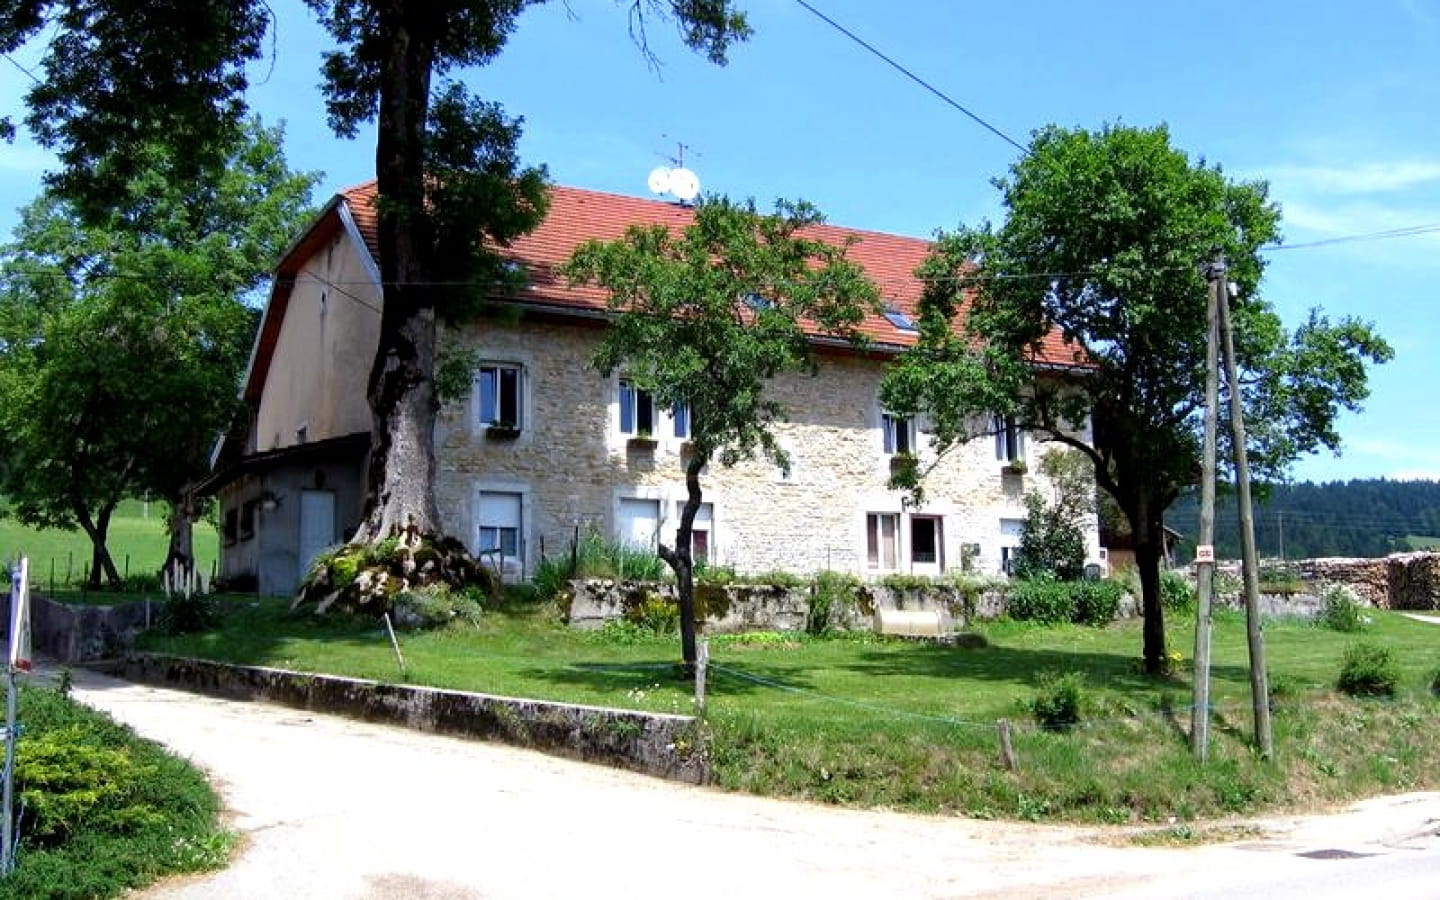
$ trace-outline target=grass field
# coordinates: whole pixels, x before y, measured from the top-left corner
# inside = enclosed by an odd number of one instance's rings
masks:
[[[59,589],[80,582],[86,577],[91,554],[90,540],[81,529],[70,532],[52,529],[32,529],[10,518],[0,518],[0,557],[9,560],[24,555],[29,558],[32,584],[42,590]],[[148,507],[140,500],[124,501],[117,509],[110,526],[108,546],[117,568],[123,576],[156,574],[164,561],[168,545],[164,519],[164,504],[151,502]],[[218,538],[214,527],[206,521],[195,525],[194,546],[200,571],[211,572],[218,557]]]
[[[1196,764],[1188,748],[1189,673],[1156,680],[1139,673],[1140,626],[1132,621],[1103,629],[996,622],[977,629],[988,645],[970,648],[901,642],[860,635],[825,638],[770,634],[713,638],[709,715],[712,757],[720,784],[734,789],[852,804],[1012,818],[1120,822],[1202,817],[1277,808],[1306,808],[1373,793],[1440,787],[1440,702],[1429,695],[1429,678],[1440,663],[1440,627],[1380,612],[1365,638],[1388,645],[1400,660],[1401,695],[1389,702],[1353,700],[1332,691],[1342,652],[1355,638],[1294,621],[1273,621],[1266,630],[1274,702],[1277,760],[1261,760],[1249,745],[1250,709],[1243,620],[1229,613],[1219,616],[1214,640],[1213,739],[1209,765]],[[573,632],[539,610],[493,612],[480,628],[402,636],[410,683],[665,712],[689,712],[691,688],[673,677],[678,641],[627,632]],[[145,637],[149,650],[394,681],[402,680],[387,641],[373,623],[320,622],[287,613],[283,601],[239,604],[218,632],[183,638]],[[1042,672],[1081,672],[1086,683],[1084,724],[1069,734],[1046,731],[1033,724],[1028,709]],[[996,719],[1014,719],[1020,771],[1008,772],[997,763]],[[1188,625],[1176,621],[1169,632],[1170,647],[1190,657],[1192,641]]]

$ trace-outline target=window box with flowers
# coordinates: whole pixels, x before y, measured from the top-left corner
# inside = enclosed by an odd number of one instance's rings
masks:
[[[521,428],[516,424],[509,422],[493,422],[486,428],[486,435],[488,439],[505,441],[514,440],[520,436]]]

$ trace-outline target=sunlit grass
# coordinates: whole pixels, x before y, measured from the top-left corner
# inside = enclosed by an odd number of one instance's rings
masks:
[[[1401,694],[1394,702],[1358,701],[1335,695],[1332,686],[1344,648],[1355,638],[1296,621],[1271,621],[1264,631],[1274,696],[1275,763],[1260,759],[1254,750],[1244,619],[1230,613],[1218,616],[1213,640],[1212,739],[1208,764],[1200,765],[1189,750],[1192,629],[1180,616],[1170,623],[1169,645],[1184,656],[1175,676],[1155,679],[1141,673],[1139,623],[1121,623],[1104,629],[997,622],[979,628],[987,646],[957,647],[854,635],[819,638],[796,634],[711,638],[708,716],[717,781],[728,788],[850,804],[951,812],[983,817],[1113,822],[1185,819],[1277,808],[1303,808],[1378,792],[1436,787],[1440,782],[1440,704],[1428,692],[1429,677],[1440,661],[1440,627],[1377,611],[1365,638],[1391,647],[1402,668]],[[492,612],[479,629],[403,635],[404,677],[381,629],[363,622],[321,622],[288,614],[282,602],[241,604],[219,632],[182,639],[146,638],[148,649],[248,663],[559,701],[685,713],[692,711],[692,686],[676,677],[677,639],[571,631],[533,609]],[[1084,722],[1071,733],[1047,733],[1032,722],[1028,705],[1040,674],[1081,671],[1086,686]],[[1012,773],[1000,765],[995,723],[1002,718],[1013,721],[1020,770]]]

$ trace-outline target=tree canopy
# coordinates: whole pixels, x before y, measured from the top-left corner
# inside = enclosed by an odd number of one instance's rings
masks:
[[[727,466],[758,455],[788,469],[788,458],[774,436],[773,424],[785,417],[784,407],[766,393],[767,382],[785,372],[816,372],[815,339],[823,336],[859,343],[858,327],[868,312],[879,311],[879,293],[858,265],[846,258],[847,245],[828,244],[806,234],[805,228],[824,221],[817,209],[806,203],[777,202],[774,214],[760,214],[752,201],[742,204],[711,196],[697,205],[693,223],[677,235],[664,226],[631,227],[622,239],[607,243],[590,241],[577,249],[562,272],[574,284],[595,284],[606,289],[612,318],[591,363],[606,376],[619,370],[661,408],[688,410],[690,451],[684,460],[687,494],[673,548],[661,544],[660,554],[675,571],[679,582],[684,661],[695,663],[692,528],[703,501],[701,474],[714,459]]]
[[[886,405],[900,413],[924,411],[931,418],[935,443],[941,452],[977,435],[992,413],[1007,414],[1041,437],[1071,446],[1090,456],[1098,486],[1111,495],[1132,526],[1144,597],[1146,667],[1154,672],[1164,664],[1164,631],[1157,586],[1164,511],[1198,477],[1207,327],[1207,283],[1201,267],[1219,252],[1228,262],[1228,278],[1238,287],[1232,312],[1241,377],[1233,395],[1243,404],[1252,435],[1250,462],[1259,477],[1280,473],[1300,454],[1341,444],[1335,421],[1340,409],[1357,409],[1368,394],[1366,365],[1386,361],[1392,352],[1366,323],[1348,317],[1334,323],[1316,311],[1292,333],[1258,292],[1266,263],[1260,249],[1279,238],[1280,211],[1261,182],[1235,182],[1215,167],[1172,147],[1167,129],[1108,126],[1096,131],[1051,127],[1037,131],[1026,153],[997,184],[1006,213],[1002,225],[981,224],[941,235],[920,274],[927,282],[921,310],[921,341],[888,375],[883,394]],[[1059,367],[1039,350],[1055,331],[1070,343],[1071,355]]]
[[[483,65],[502,50],[528,0],[305,0],[338,45],[324,60],[322,76],[330,125],[341,136],[353,136],[362,122],[377,121],[378,236],[383,305],[378,346],[366,393],[373,413],[371,460],[363,520],[354,540],[373,543],[396,533],[434,533],[439,525],[434,498],[435,346],[437,314],[491,292],[500,273],[492,253],[542,220],[546,202],[544,170],[521,166],[515,150],[520,124],[466,90],[450,73],[462,67]],[[262,55],[273,12],[265,0],[227,0],[199,5],[168,0],[0,0],[0,52],[51,28],[42,82],[29,92],[30,126],[41,143],[58,151],[64,167],[51,181],[89,216],[106,209],[110,190],[139,169],[133,148],[149,142],[173,146],[176,178],[212,168],[245,111],[246,64]],[[746,20],[730,0],[623,0],[637,43],[649,54],[647,26],[654,17],[674,21],[685,44],[722,64],[731,45],[750,36]]]
[[[210,183],[178,183],[171,178],[170,147],[152,147],[139,158],[155,161],[124,184],[122,199],[104,220],[85,224],[76,205],[48,191],[25,209],[13,243],[0,250],[0,434],[6,463],[0,478],[13,515],[41,527],[83,528],[93,543],[90,585],[120,580],[104,546],[109,517],[119,500],[148,490],[180,507],[188,486],[207,471],[210,444],[237,411],[237,389],[259,314],[245,302],[267,278],[271,264],[308,216],[313,176],[292,173],[284,163],[280,131],[249,123],[222,176]]]

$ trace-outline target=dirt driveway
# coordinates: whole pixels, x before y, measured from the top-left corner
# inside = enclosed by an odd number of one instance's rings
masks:
[[[500,746],[421,734],[261,704],[227,701],[126,683],[84,671],[75,674],[75,696],[190,757],[215,777],[244,841],[233,865],[221,873],[149,889],[146,898],[679,898],[1074,897],[1159,888],[1157,881],[1258,861],[1255,848],[1137,849],[1103,845],[1086,829],[1029,826],[836,809],[697,789]],[[1369,840],[1440,815],[1440,795],[1428,795],[1401,815],[1358,827],[1359,819],[1280,822],[1268,848]]]

